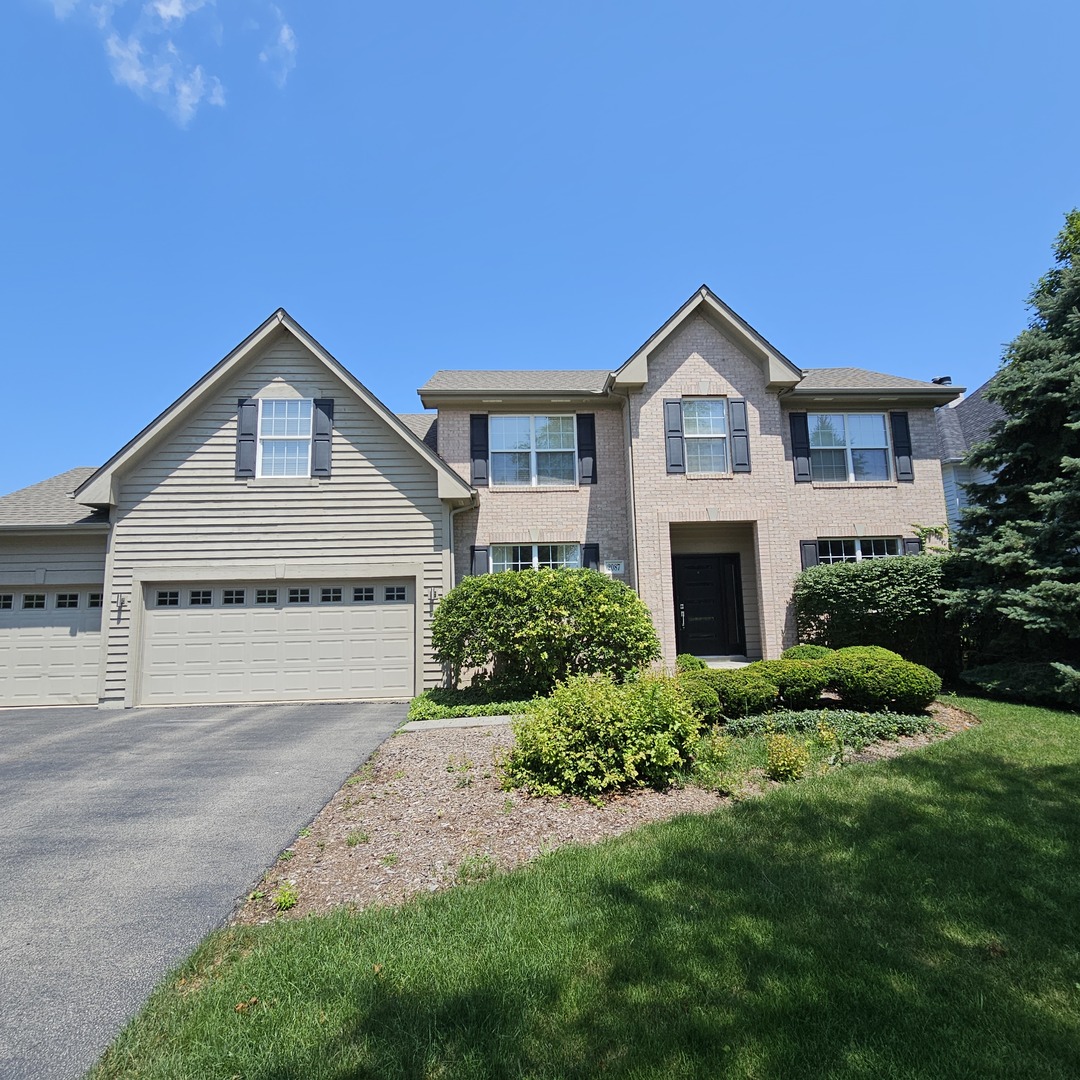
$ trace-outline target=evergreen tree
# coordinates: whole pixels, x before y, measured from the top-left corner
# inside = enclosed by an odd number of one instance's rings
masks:
[[[986,443],[974,448],[968,462],[995,475],[992,483],[968,487],[971,506],[959,531],[957,556],[951,562],[956,587],[947,598],[973,631],[975,649],[987,656],[1080,660],[1080,210],[1071,210],[1054,246],[1055,265],[1037,284],[1029,300],[1034,312],[1030,325],[1008,347],[986,396],[1000,404],[1007,414]]]

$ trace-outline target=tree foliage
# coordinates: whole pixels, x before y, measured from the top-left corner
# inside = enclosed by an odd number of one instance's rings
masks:
[[[447,668],[450,684],[456,686],[465,670],[474,669],[474,681],[484,685],[490,694],[517,697],[548,693],[555,684],[575,674],[607,674],[619,680],[659,657],[659,643],[647,607],[628,586],[589,569],[542,569],[480,575],[466,578],[446,595],[436,610],[431,628],[434,657]]]
[[[957,538],[958,554],[950,569],[949,603],[965,616],[983,653],[1011,658],[1026,655],[1063,659],[1080,657],[1080,332],[1080,210],[1070,211],[1054,245],[1055,265],[1038,281],[1029,300],[1034,313],[1030,324],[1008,347],[986,394],[1007,413],[986,442],[973,448],[968,463],[994,475],[993,483],[968,486],[970,504]]]

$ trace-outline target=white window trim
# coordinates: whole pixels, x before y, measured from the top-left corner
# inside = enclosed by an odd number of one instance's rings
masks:
[[[903,555],[903,539],[899,537],[890,537],[877,536],[873,537],[824,537],[818,539],[818,559],[820,564],[831,565],[842,563],[858,562],[884,558],[898,557]],[[821,551],[821,544],[830,542],[853,542],[855,546],[855,559],[834,559],[830,557],[822,558]],[[895,546],[897,550],[884,555],[863,554],[862,547],[863,543],[870,544],[876,541],[885,541]]]
[[[814,416],[843,416],[845,421],[844,430],[845,442],[843,447],[810,447],[811,482],[818,484],[840,483],[877,484],[891,483],[895,480],[893,458],[891,428],[888,412],[859,412],[838,410],[834,411],[808,412],[807,417],[808,425]],[[882,417],[885,434],[885,447],[852,447],[848,436],[849,428],[847,420],[851,416],[870,417]],[[815,450],[839,450],[844,449],[847,472],[847,480],[821,480],[813,477],[813,455]],[[854,474],[852,449],[885,449],[886,474],[885,478],[857,479]]]
[[[504,544],[491,544],[489,552],[489,568],[491,572],[507,572],[495,570],[495,553],[497,549],[532,548],[532,569],[540,569],[539,552],[539,547],[572,548],[577,548],[577,561],[576,566],[569,566],[565,568],[581,568],[583,564],[582,546],[570,543],[508,543]]]
[[[549,413],[528,414],[520,413],[506,414],[490,414],[488,418],[488,433],[489,447],[488,454],[489,486],[496,488],[510,488],[539,487],[557,489],[568,489],[578,486],[580,482],[578,463],[577,428],[577,414]],[[519,482],[499,482],[495,480],[494,459],[497,454],[523,453],[526,451],[501,451],[491,449],[492,437],[491,425],[493,420],[527,418],[530,422],[530,479],[529,483]],[[572,455],[574,476],[572,481],[564,483],[540,483],[538,479],[536,437],[536,420],[538,416],[547,419],[568,419],[572,420],[573,444],[572,449],[548,451],[542,449],[541,453],[563,453]]]
[[[684,444],[688,447],[689,443],[696,440],[715,439],[723,440],[725,449],[726,468],[722,470],[712,470],[698,471],[690,468],[690,452],[685,451],[686,476],[726,476],[732,472],[730,432],[730,413],[727,396],[712,395],[710,396],[685,396],[680,399]],[[701,402],[704,401],[722,403],[724,408],[724,424],[725,430],[722,435],[711,434],[707,435],[691,434],[687,431],[685,406],[687,402]]]
[[[314,400],[310,398],[295,399],[291,398],[258,398],[258,414],[256,424],[256,478],[279,480],[294,480],[302,478],[310,478],[311,472],[312,448],[315,420]],[[311,407],[310,428],[308,436],[297,435],[293,436],[285,435],[263,436],[262,431],[264,402],[277,402],[281,400],[307,402]],[[306,463],[303,472],[294,475],[265,474],[263,467],[263,446],[266,441],[281,442],[304,442],[307,448]]]

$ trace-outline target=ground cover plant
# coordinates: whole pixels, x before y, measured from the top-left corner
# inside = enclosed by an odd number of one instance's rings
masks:
[[[517,715],[528,711],[532,704],[532,699],[507,700],[499,696],[493,696],[486,688],[466,688],[462,689],[434,688],[423,691],[411,701],[407,716],[408,721],[488,716]]]
[[[711,815],[678,819],[593,848],[565,848],[522,869],[404,906],[218,932],[161,986],[94,1073],[95,1079],[219,1077],[340,1079],[418,1077],[791,1077],[1067,1080],[1074,1077],[1080,1053],[1080,884],[1073,854],[1080,843],[1080,735],[1073,715],[997,702],[959,700],[985,722],[956,738],[871,767],[855,766],[784,786]]]

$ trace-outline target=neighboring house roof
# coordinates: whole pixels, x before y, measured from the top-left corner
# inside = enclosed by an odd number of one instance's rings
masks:
[[[0,528],[36,528],[108,525],[108,515],[88,508],[76,502],[71,496],[73,490],[96,471],[93,467],[78,467],[7,495],[0,498]]]
[[[438,454],[437,431],[437,412],[416,414],[397,414],[399,420],[403,423],[423,442],[432,450]]]
[[[1006,418],[1007,414],[1001,406],[987,397],[985,392],[990,385],[992,378],[979,387],[968,396],[951,408],[939,409],[936,414],[941,459],[946,462],[963,460],[975,444],[986,441],[996,423]]]
[[[565,393],[570,394],[601,394],[606,391],[611,374],[609,370],[439,370],[419,389],[418,393],[444,395],[461,394],[471,396],[482,393],[535,394]]]
[[[78,486],[75,495],[80,501],[94,506],[113,505],[116,500],[116,481],[119,474],[167,433],[173,431],[193,412],[200,407],[230,378],[277,332],[290,333],[339,379],[370,409],[383,420],[437,471],[439,497],[460,501],[471,501],[475,491],[420,438],[376,397],[283,309],[279,309],[119,451],[104,465]]]

